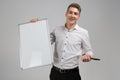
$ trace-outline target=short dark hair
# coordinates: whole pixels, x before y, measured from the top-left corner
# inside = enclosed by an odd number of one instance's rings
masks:
[[[73,7],[78,9],[79,13],[81,13],[81,8],[79,4],[77,3],[72,3],[68,6],[67,11],[68,11],[70,7]]]

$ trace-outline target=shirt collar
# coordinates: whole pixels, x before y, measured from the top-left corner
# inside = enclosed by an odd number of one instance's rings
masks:
[[[76,24],[74,28],[74,29],[78,30],[79,28],[78,24]]]
[[[78,30],[79,28],[78,24],[76,24],[74,28],[69,30],[69,31]],[[65,30],[68,31],[67,27],[66,29],[66,24],[65,26]]]

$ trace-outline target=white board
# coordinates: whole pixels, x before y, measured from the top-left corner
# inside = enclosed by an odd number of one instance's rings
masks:
[[[20,53],[20,66],[22,69],[26,69],[34,67],[47,65],[52,63],[53,59],[52,61],[52,55],[51,46],[49,33],[48,28],[48,23],[47,19],[43,19],[43,20],[38,21],[34,23],[29,23],[21,24],[19,25],[20,37],[20,51],[19,49]]]

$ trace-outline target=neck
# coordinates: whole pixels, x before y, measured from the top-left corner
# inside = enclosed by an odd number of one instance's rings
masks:
[[[70,24],[66,23],[65,25],[68,30],[69,30],[75,27],[76,24]]]

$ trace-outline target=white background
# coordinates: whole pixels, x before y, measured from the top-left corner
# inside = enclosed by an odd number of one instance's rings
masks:
[[[50,31],[51,31],[57,26],[63,25],[65,21],[65,15],[66,9],[69,4],[73,2],[77,2],[81,5],[82,9],[81,17],[79,21],[78,20],[78,24],[89,31],[91,41],[95,56],[101,58],[101,62],[92,61],[89,63],[84,63],[80,62],[80,72],[83,80],[120,80],[120,61],[120,50],[120,35],[119,37],[120,31],[120,4],[119,6],[120,0],[0,0],[0,80],[49,80],[49,74],[51,66],[39,67],[25,70],[21,70],[20,68],[19,57],[19,35],[18,24],[21,23],[28,21],[33,18],[37,17],[42,19],[43,18],[48,18]]]

